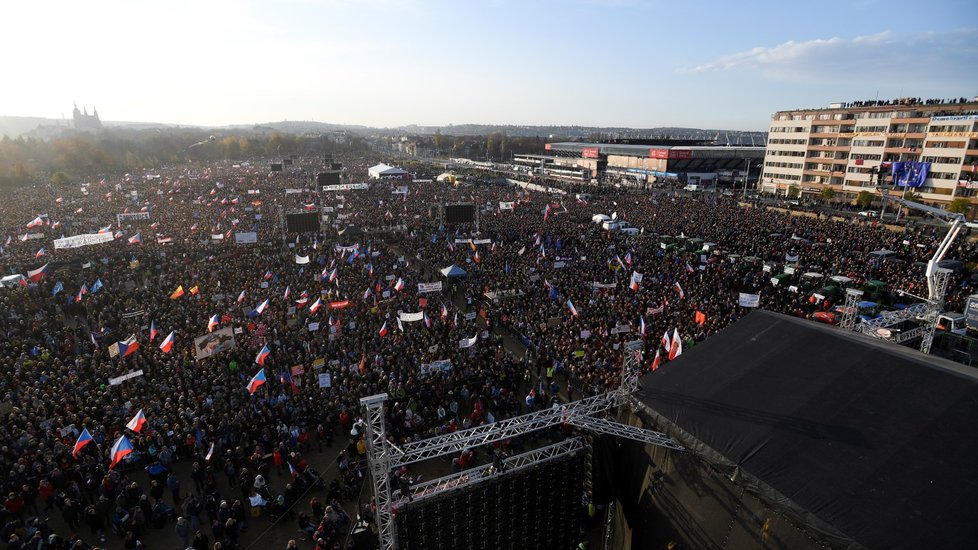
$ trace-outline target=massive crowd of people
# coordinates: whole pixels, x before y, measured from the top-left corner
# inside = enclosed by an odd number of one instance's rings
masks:
[[[837,222],[741,206],[733,198],[619,190],[596,191],[581,201],[572,194],[541,194],[471,176],[461,184],[379,181],[364,189],[323,192],[307,173],[268,172],[266,160],[248,165],[192,165],[58,186],[47,184],[5,191],[0,206],[0,261],[3,273],[34,276],[0,292],[0,462],[5,520],[0,538],[11,548],[145,547],[151,530],[168,524],[185,547],[235,549],[255,507],[277,515],[303,510],[298,521],[308,547],[333,548],[343,543],[350,519],[336,487],[306,511],[307,489],[320,478],[308,459],[337,437],[350,446],[338,468],[354,480],[365,451],[358,399],[387,392],[389,435],[402,442],[441,434],[604,391],[620,379],[621,343],[636,339],[645,341],[645,369],[669,367],[662,334],[677,334],[689,348],[751,311],[738,302],[740,293],[759,294],[761,307],[803,317],[835,304],[813,301],[802,283],[773,286],[769,280],[787,265],[811,271],[912,290],[925,286],[923,271],[913,264],[929,258],[944,233],[924,226],[899,234],[865,221]],[[321,212],[328,220],[321,233],[288,233],[284,218],[293,212]],[[478,235],[475,223],[449,224],[430,206],[470,202],[478,207]],[[195,348],[195,339],[229,328],[235,345],[211,355]],[[54,238],[112,233],[112,242],[57,249]],[[641,229],[637,235],[602,230],[591,218],[602,212]],[[343,159],[345,184],[366,181],[368,158]],[[970,290],[967,279],[956,273],[950,285],[947,307],[959,309]],[[56,512],[66,527],[53,534],[26,519]],[[978,257],[974,242],[960,238],[949,258]],[[867,253],[884,248],[898,251],[903,262],[879,261]],[[708,252],[662,236],[702,239],[715,245]],[[498,332],[511,334],[526,347],[526,355],[508,349]],[[122,436],[134,450],[110,469]],[[147,421],[137,432],[126,425],[140,410]],[[466,274],[447,278],[440,271],[454,264]],[[442,290],[421,293],[418,283],[440,283]],[[116,215],[142,213],[149,219],[120,220]],[[175,341],[168,352],[159,346],[172,332]],[[255,233],[255,242],[236,243],[244,233]],[[76,448],[83,431],[93,442]],[[372,513],[367,505],[358,512],[369,522]]]

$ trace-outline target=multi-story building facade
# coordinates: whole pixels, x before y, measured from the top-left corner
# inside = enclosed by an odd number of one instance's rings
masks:
[[[978,199],[978,98],[950,100],[925,100],[911,99],[833,104],[828,108],[779,111],[772,116],[760,187],[765,192],[786,193],[791,186],[796,186],[802,195],[820,195],[825,186],[833,188],[840,197],[852,198],[861,191],[875,192],[878,187],[892,185],[891,163],[906,161],[929,163],[929,174],[923,185],[915,190],[924,202],[943,207],[956,198],[967,198],[975,210]]]

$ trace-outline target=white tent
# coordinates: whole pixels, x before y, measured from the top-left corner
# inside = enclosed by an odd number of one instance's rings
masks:
[[[368,169],[368,175],[370,179],[379,179],[387,177],[401,177],[409,174],[407,171],[381,163]]]

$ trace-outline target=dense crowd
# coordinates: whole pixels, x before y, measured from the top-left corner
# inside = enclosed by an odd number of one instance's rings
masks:
[[[842,223],[744,207],[725,197],[693,198],[670,193],[598,192],[585,201],[568,194],[538,195],[475,176],[458,185],[375,181],[369,189],[319,192],[308,174],[273,172],[257,161],[252,165],[185,166],[62,186],[42,184],[5,192],[0,208],[2,274],[25,274],[47,265],[36,281],[0,290],[0,466],[6,518],[0,538],[12,548],[85,548],[107,544],[136,549],[147,543],[147,529],[172,522],[185,547],[235,549],[255,506],[276,513],[289,513],[319,476],[305,458],[339,435],[351,445],[339,468],[353,477],[365,451],[358,399],[387,392],[389,433],[399,441],[430,437],[604,391],[620,378],[621,344],[640,337],[645,343],[645,369],[666,361],[661,334],[678,334],[688,348],[750,312],[738,303],[739,293],[760,294],[760,307],[804,317],[833,304],[813,303],[805,290],[769,282],[785,265],[908,289],[924,287],[923,271],[912,264],[927,259],[944,234],[926,226],[898,234],[866,222]],[[338,548],[350,519],[331,495],[297,519],[316,548]],[[283,226],[287,213],[321,211],[330,220],[323,233],[289,233]],[[479,223],[448,224],[429,207],[446,203],[473,203],[479,211]],[[24,520],[57,509],[68,528],[56,545]],[[53,238],[101,232],[114,235],[111,243],[55,249]],[[235,346],[209,355],[194,345],[211,331],[230,330]],[[642,230],[637,236],[605,231],[591,221],[596,213],[613,215]],[[664,245],[662,235],[694,237],[716,245],[708,252]],[[367,159],[344,159],[344,184],[366,181]],[[968,292],[967,279],[954,275],[947,306],[959,309]],[[509,352],[493,328],[509,331],[527,347],[526,357]],[[112,467],[112,448],[124,435],[134,451]],[[904,263],[876,261],[867,253],[883,248],[899,251]],[[974,243],[960,239],[949,257],[978,257]],[[139,350],[114,356],[116,345],[133,335]],[[140,410],[147,420],[138,432],[125,426]],[[118,221],[117,214],[147,212],[146,220]],[[447,278],[440,271],[454,264],[466,274]],[[443,290],[421,293],[418,284],[439,282]],[[176,340],[168,352],[158,346],[172,331]],[[133,481],[137,469],[147,469],[149,484]],[[253,233],[256,242],[235,244],[239,233]],[[191,465],[189,479],[174,472],[179,463]],[[94,443],[74,448],[84,429]],[[470,465],[473,455],[462,453],[460,468]],[[644,276],[633,290],[633,272]]]

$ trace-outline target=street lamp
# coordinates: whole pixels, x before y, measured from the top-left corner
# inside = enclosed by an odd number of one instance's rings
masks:
[[[744,183],[743,198],[746,199],[746,194],[749,176],[750,167],[750,163],[751,159],[747,157],[746,162],[746,170],[744,178]]]

